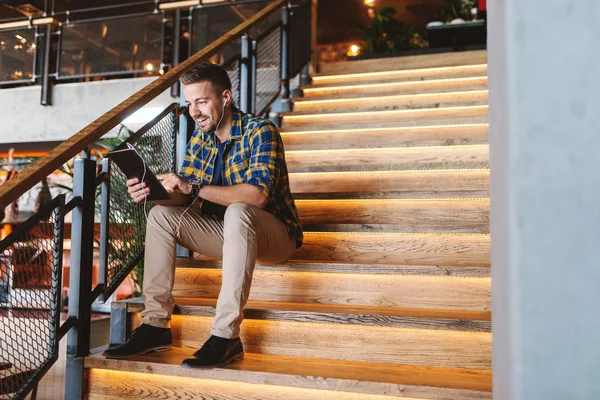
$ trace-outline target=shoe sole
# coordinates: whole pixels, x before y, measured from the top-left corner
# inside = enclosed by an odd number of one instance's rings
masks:
[[[162,352],[169,351],[172,349],[172,345],[168,345],[170,346],[163,346],[151,348],[138,353],[125,355],[102,355],[106,358],[115,359],[126,359],[133,358],[152,352]]]
[[[242,354],[237,354],[231,357],[223,362],[219,364],[208,365],[204,366],[194,366],[186,365],[182,364],[181,366],[184,368],[197,369],[203,369],[218,368],[223,367],[230,363],[237,361],[243,360],[244,358],[244,353],[240,353]]]

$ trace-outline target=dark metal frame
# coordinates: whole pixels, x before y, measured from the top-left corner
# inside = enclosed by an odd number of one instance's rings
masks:
[[[0,254],[11,246],[44,218],[54,212],[58,212],[54,224],[53,251],[52,278],[52,295],[50,313],[50,340],[52,344],[51,355],[45,361],[29,378],[26,384],[19,389],[15,394],[13,399],[24,399],[28,394],[32,393],[32,399],[37,391],[37,386],[39,382],[56,361],[58,357],[59,342],[66,331],[62,329],[65,324],[60,325],[60,312],[62,280],[62,267],[64,228],[65,204],[65,195],[61,194],[56,197],[26,221],[20,225],[10,234],[0,242]],[[9,377],[2,379],[10,379],[10,375]]]
[[[195,6],[189,8],[188,25],[188,30],[190,34],[190,38],[188,44],[188,54],[191,55],[194,53],[193,50],[194,36],[193,38],[194,16],[194,12],[199,10],[206,9],[216,8],[235,5],[235,6],[248,4],[257,3],[265,1],[266,0],[236,0],[235,3],[226,2],[220,3],[213,3],[204,5],[202,4]]]
[[[283,65],[284,55],[282,50],[283,48],[281,38],[283,37],[284,27],[283,22],[278,22],[263,32],[254,42],[253,50],[254,54],[254,58],[253,60],[254,64],[253,69],[255,74],[253,90],[256,97],[257,81],[256,75],[257,73],[257,67],[258,55],[257,51],[260,46],[261,42],[278,29],[280,30],[280,55],[279,76],[283,78]],[[266,104],[262,110],[256,110],[256,103],[253,112],[259,115],[263,115],[271,106],[275,100],[279,97],[282,92],[281,88]],[[282,78],[282,82],[288,82],[282,85],[286,85],[289,89],[289,78],[285,81]]]

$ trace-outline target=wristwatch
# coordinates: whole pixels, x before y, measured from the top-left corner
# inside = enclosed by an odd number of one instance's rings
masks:
[[[190,183],[191,187],[190,197],[194,199],[199,196],[199,191],[202,185],[201,181],[197,178],[193,178],[188,181]]]

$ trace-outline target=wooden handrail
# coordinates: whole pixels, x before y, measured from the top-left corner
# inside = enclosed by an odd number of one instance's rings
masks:
[[[123,120],[173,85],[183,73],[200,62],[207,60],[231,41],[245,33],[253,26],[282,6],[288,0],[276,0],[251,18],[231,30],[174,68],[158,78],[104,114],[19,173],[0,187],[0,209],[4,209],[9,204],[69,160],[88,147]]]

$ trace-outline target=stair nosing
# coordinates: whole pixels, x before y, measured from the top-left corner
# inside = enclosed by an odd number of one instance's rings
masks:
[[[332,149],[319,149],[293,150],[285,151],[285,154],[303,154],[312,153],[353,152],[379,152],[388,151],[411,152],[439,149],[449,150],[468,149],[478,149],[489,148],[489,144],[484,144],[455,145],[449,145],[445,146],[441,145],[423,146],[406,146],[384,147],[354,148]]]
[[[190,348],[175,347],[171,359],[164,360],[165,353],[151,354],[130,360],[119,360],[105,359],[98,353],[85,358],[85,368],[109,369],[114,371],[149,372],[172,376],[229,381],[264,383],[293,387],[322,388],[323,383],[331,382],[330,390],[335,390],[342,383],[346,383],[343,390],[361,393],[378,394],[382,390],[377,386],[384,385],[402,386],[399,390],[405,391],[411,388],[435,388],[447,391],[446,396],[462,391],[477,392],[491,392],[492,386],[491,371],[487,370],[416,366],[396,364],[312,358],[304,357],[246,353],[245,361],[233,363],[225,367],[213,369],[185,369],[173,368],[186,358],[190,357],[195,350]],[[369,390],[360,387],[359,382],[370,382],[376,388]],[[365,371],[370,369],[377,371],[365,381]],[[290,375],[301,378],[293,385],[289,380]],[[464,382],[465,378],[471,380],[468,385]],[[444,387],[437,383],[444,380]],[[323,373],[324,368],[332,373]],[[256,378],[265,382],[255,382]],[[281,366],[273,368],[273,364]]]
[[[427,80],[386,82],[364,83],[360,83],[355,85],[324,86],[312,85],[303,86],[300,88],[304,91],[312,92],[328,90],[332,91],[339,90],[366,89],[392,86],[401,86],[422,85],[434,83],[451,83],[461,81],[473,81],[480,80],[483,78],[488,79],[488,75],[482,75],[480,76],[453,78],[431,79]]]
[[[385,127],[368,128],[368,131],[379,132],[402,130],[414,131],[412,130],[443,129],[472,128],[489,128],[489,123],[474,123],[472,124],[451,124],[411,126]],[[361,133],[365,132],[365,128],[349,128],[347,129],[339,129],[307,131],[281,131],[279,134],[283,136],[288,135],[307,135],[311,134],[348,133]]]
[[[470,90],[446,92],[418,93],[420,94],[405,94],[385,95],[361,97],[354,97],[330,99],[298,99],[293,101],[293,104],[307,105],[320,104],[327,104],[339,102],[356,101],[385,100],[415,98],[451,96],[469,94],[487,94],[490,92],[486,89],[477,89],[475,90]]]
[[[313,118],[332,118],[337,117],[352,116],[354,117],[364,115],[375,116],[379,115],[398,114],[421,113],[430,113],[446,111],[471,110],[478,110],[489,109],[489,105],[474,105],[470,106],[438,107],[431,107],[412,109],[388,110],[364,111],[353,112],[353,111],[334,113],[306,113],[300,114],[292,112],[282,113],[281,117],[285,120],[287,117],[288,121],[292,119]]]
[[[260,311],[282,312],[304,314],[351,315],[388,317],[395,318],[410,318],[416,321],[423,320],[433,320],[446,321],[465,320],[483,322],[491,322],[491,311],[478,311],[443,309],[424,309],[399,307],[366,306],[335,304],[267,301],[260,300],[249,300],[243,311],[254,313]],[[178,306],[193,307],[200,309],[215,309],[217,298],[204,298],[184,296],[174,296],[176,310]],[[142,310],[143,302],[125,302],[128,306],[128,311],[137,312]],[[174,311],[173,315],[189,315]],[[196,270],[211,270],[213,269],[197,268]],[[248,317],[244,319],[258,319],[254,317]],[[488,277],[479,279],[491,279]],[[320,324],[324,322],[314,321]]]
[[[313,77],[313,81],[316,81],[330,79],[345,79],[358,78],[368,76],[398,75],[420,72],[432,72],[461,69],[465,70],[483,68],[488,68],[488,64],[470,64],[468,65],[460,65],[437,67],[421,68],[417,68],[402,70],[376,71],[372,72],[362,73],[338,74],[321,75],[319,74]]]
[[[289,175],[308,175],[306,174],[321,175],[346,174],[346,175],[355,174],[390,174],[394,173],[405,174],[432,173],[430,174],[439,173],[448,173],[481,172],[490,172],[490,168],[466,168],[464,169],[434,169],[426,170],[428,169],[408,170],[391,170],[357,171],[340,171],[318,172],[290,172]]]

